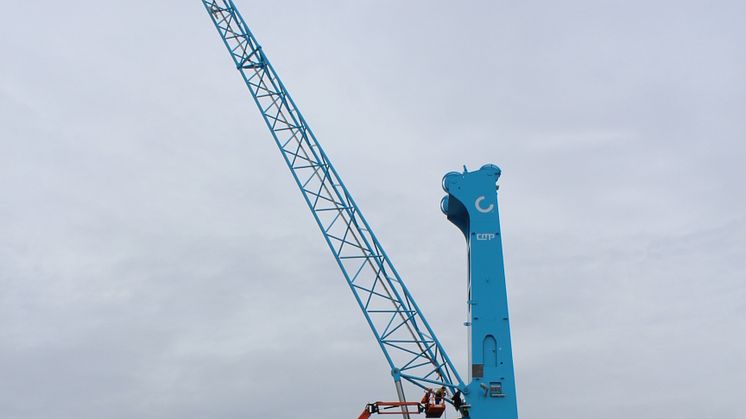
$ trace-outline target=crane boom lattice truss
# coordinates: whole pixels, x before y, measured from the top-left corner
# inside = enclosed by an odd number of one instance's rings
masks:
[[[452,392],[463,387],[463,383],[455,368],[365,219],[253,35],[231,0],[202,0],[204,5],[257,105],[313,215],[389,364],[395,381],[405,380],[419,387],[445,386]]]

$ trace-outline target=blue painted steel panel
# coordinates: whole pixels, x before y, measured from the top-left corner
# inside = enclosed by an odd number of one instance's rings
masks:
[[[517,419],[516,393],[508,310],[496,184],[501,172],[497,166],[489,164],[476,171],[452,172],[443,177],[443,188],[449,194],[441,201],[441,209],[447,216],[464,234],[468,247],[468,288],[470,363],[469,383],[464,392],[469,409],[469,416],[474,419]]]

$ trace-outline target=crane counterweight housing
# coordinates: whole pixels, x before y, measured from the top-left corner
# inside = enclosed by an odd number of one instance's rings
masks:
[[[388,408],[395,408],[407,419],[412,414],[425,412],[429,418],[441,415],[446,401],[456,408],[463,417],[473,419],[516,419],[514,382],[495,183],[500,172],[495,165],[487,165],[478,171],[448,174],[443,181],[448,194],[441,206],[448,218],[465,233],[469,247],[469,288],[471,364],[470,383],[464,382],[371,228],[232,0],[201,0],[261,114],[306,203],[389,365],[400,402],[386,402]],[[422,409],[408,410],[412,403],[406,401],[403,383],[417,388],[438,400],[423,398]],[[377,408],[369,408],[367,414],[380,413]]]

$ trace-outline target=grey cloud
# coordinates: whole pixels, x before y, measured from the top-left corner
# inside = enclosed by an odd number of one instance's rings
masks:
[[[523,418],[741,418],[746,407],[739,390],[746,387],[746,195],[744,191],[746,148],[746,58],[743,2],[652,1],[489,2],[243,2],[237,2],[459,368],[465,367],[465,251],[460,234],[439,214],[440,178],[446,171],[493,162],[502,166],[501,205],[521,413]],[[7,4],[0,27],[0,373],[0,416],[10,418],[117,418],[354,417],[368,400],[394,398],[386,365],[255,109],[199,2],[39,2]]]

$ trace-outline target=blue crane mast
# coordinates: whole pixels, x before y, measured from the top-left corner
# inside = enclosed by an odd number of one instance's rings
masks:
[[[466,417],[474,419],[516,419],[512,356],[511,352],[495,186],[500,170],[490,164],[475,172],[451,173],[444,178],[444,188],[449,194],[441,204],[442,210],[465,234],[470,247],[469,302],[470,309],[471,381],[465,384],[360,210],[232,0],[201,0],[261,113],[275,141],[388,363],[399,398],[397,403],[367,405],[365,414],[379,413],[379,409],[399,408],[406,419],[410,414],[424,412],[429,417],[440,417],[447,401]],[[406,402],[403,381],[425,390],[422,402]],[[477,206],[473,209],[470,201],[474,198]],[[478,294],[489,298],[480,301]],[[481,275],[471,274],[478,268]]]

